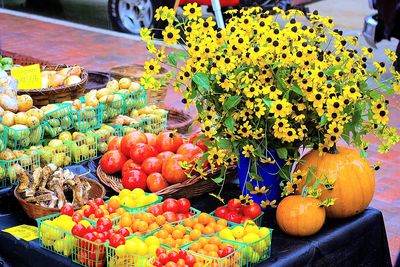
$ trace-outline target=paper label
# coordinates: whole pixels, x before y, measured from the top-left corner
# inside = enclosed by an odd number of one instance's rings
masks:
[[[18,82],[18,89],[33,89],[42,88],[42,80],[40,72],[40,68],[39,64],[35,64],[33,65],[21,67],[16,67],[11,69],[11,76],[15,78]]]
[[[16,226],[2,230],[4,232],[5,232],[9,233],[15,237],[28,241],[31,241],[38,238],[38,228],[34,226],[24,224],[22,225]]]

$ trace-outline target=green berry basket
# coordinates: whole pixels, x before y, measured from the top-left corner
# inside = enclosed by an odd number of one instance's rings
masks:
[[[155,257],[154,255],[149,255],[127,254],[125,251],[123,252],[118,251],[117,249],[113,247],[107,242],[105,245],[106,249],[107,266],[110,267],[121,267],[119,266],[128,267],[148,267],[153,266],[151,262],[153,262]],[[126,240],[133,238],[133,236],[131,236],[126,238]]]
[[[4,151],[7,147],[8,139],[8,131],[3,128],[5,127],[0,127],[1,128],[0,131],[0,152]]]
[[[99,105],[99,106],[92,108],[86,108],[82,110],[75,110],[71,109],[71,112],[74,123],[74,129],[77,131],[81,132],[85,132],[89,130],[94,130],[100,128],[103,121],[102,118],[103,106]]]
[[[252,267],[266,260],[270,257],[271,253],[271,247],[272,233],[273,229],[268,228],[270,232],[265,236],[258,240],[254,242],[248,243],[239,242],[235,241],[230,241],[230,242],[239,244],[243,247],[243,251],[242,255],[243,259],[243,264],[247,267]],[[231,227],[232,230],[235,227]],[[224,241],[226,239],[221,239]]]
[[[71,165],[71,151],[69,146],[68,146],[64,143],[54,146],[48,146],[48,145],[51,140],[52,139],[44,139],[41,144],[42,147],[39,149],[41,166],[45,166],[51,163],[57,166],[57,167],[61,167]]]
[[[71,113],[71,106],[67,104],[52,104],[54,105],[58,107],[58,108],[52,111],[45,113],[42,121],[44,122],[45,134],[51,137],[53,137],[58,136],[61,132],[72,129],[74,125],[73,119]]]
[[[140,131],[144,131],[145,123],[144,119],[143,121],[142,119],[140,122],[132,124],[128,126],[124,126],[113,124],[108,124],[116,129],[116,135],[119,136],[123,136],[131,132],[136,130]]]
[[[68,231],[62,229],[53,225],[53,220],[59,217],[61,215],[58,213],[35,219],[37,220],[38,227],[39,243],[41,247],[52,252],[65,257],[71,257],[72,253],[77,241],[75,237]]]
[[[7,132],[8,138],[7,147],[11,149],[22,149],[38,145],[43,138],[44,132],[44,124],[40,124],[36,126],[31,128],[25,126],[19,125],[21,126],[15,125],[10,127],[3,125],[4,128]]]
[[[117,136],[121,136],[121,126],[116,125],[114,125],[118,127],[115,127],[111,125],[107,125],[112,127],[103,128],[103,126],[99,129],[93,132],[97,139],[97,145],[98,151],[99,153],[103,153],[107,152],[108,148],[108,143],[111,138]]]
[[[157,134],[167,129],[168,112],[167,110],[163,110],[163,112],[159,114],[149,114],[145,116],[144,121],[144,132],[150,133]]]
[[[252,220],[260,227],[262,223],[262,218],[264,214],[264,212],[262,212],[259,216]],[[217,218],[215,214],[216,211],[215,210],[209,214]],[[239,224],[232,222],[229,221],[229,223],[231,223],[233,225],[239,225]],[[227,207],[227,205],[224,206]]]
[[[149,208],[153,205],[157,204],[162,202],[163,198],[162,197],[157,195],[157,200],[153,202],[148,204],[135,207],[129,207],[125,205],[121,204],[120,206],[126,210],[128,212],[132,214],[135,213],[147,210]],[[150,194],[151,193],[145,193],[146,196]]]
[[[9,185],[10,185],[10,179],[7,178],[5,174],[6,174],[6,173],[5,169],[6,171],[5,163],[4,161],[0,161],[0,189],[5,187]]]
[[[2,177],[1,181],[2,180],[7,179],[6,183],[8,184],[8,182],[12,184],[16,181],[17,177],[16,176],[15,165],[18,164],[27,172],[32,175],[34,169],[40,166],[40,155],[38,151],[35,151],[31,153],[32,154],[21,156],[21,157],[9,160],[0,160],[0,177]]]
[[[76,237],[76,244],[73,248],[72,253],[72,261],[82,266],[90,267],[99,266],[104,266],[106,259],[106,250],[105,243],[98,243],[84,239],[80,237]]]
[[[71,162],[77,164],[90,159],[97,157],[97,139],[95,135],[89,132],[87,133],[86,133],[84,138],[76,140],[70,141],[65,141],[65,143],[69,148],[71,152]]]
[[[115,101],[106,102],[101,104],[103,110],[102,111],[102,119],[104,123],[105,123],[109,122],[115,118],[119,115],[123,114],[125,110],[125,101],[123,97],[120,98],[122,99],[113,100]],[[120,96],[122,95],[117,95]]]
[[[242,266],[246,264],[243,260],[243,246],[239,243],[234,242],[227,240],[222,240],[223,242],[233,246],[235,250],[234,252],[226,256],[221,258],[217,257],[214,257],[198,253],[190,250],[190,245],[187,249],[197,257],[201,259],[207,260],[211,261],[211,265],[217,267],[227,267]],[[191,243],[191,245],[197,242],[199,241],[196,241]],[[206,236],[205,238],[207,239],[211,238]]]
[[[134,92],[129,93],[127,94],[118,92],[115,94],[118,94],[122,96],[125,102],[124,105],[124,110],[122,114],[127,115],[133,110],[135,109],[139,109],[145,107],[146,103],[146,99],[147,95],[146,96],[146,91],[142,86],[142,88]]]

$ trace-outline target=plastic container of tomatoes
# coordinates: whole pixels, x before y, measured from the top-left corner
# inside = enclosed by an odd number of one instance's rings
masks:
[[[100,243],[95,242],[79,237],[75,236],[76,240],[76,244],[73,248],[72,255],[72,261],[83,266],[89,267],[98,266],[103,266],[106,259],[106,248],[105,246],[106,242]]]
[[[145,205],[134,207],[129,207],[121,204],[120,206],[130,213],[134,213],[144,211],[151,207],[151,206],[162,202],[163,198],[161,196],[157,196],[157,200],[151,203]],[[147,195],[150,193],[144,193]]]
[[[262,218],[264,214],[263,210],[260,215],[254,219],[252,220],[259,226],[261,226],[262,222]],[[217,218],[220,218],[215,215],[216,211],[216,210],[215,210],[209,214]],[[240,225],[234,222],[228,221],[230,223],[234,225]],[[223,206],[226,207],[227,207],[227,205]]]

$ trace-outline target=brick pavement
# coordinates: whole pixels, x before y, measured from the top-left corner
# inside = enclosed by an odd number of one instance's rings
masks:
[[[108,71],[112,66],[136,63],[142,63],[148,55],[144,43],[117,37],[68,27],[0,13],[0,48],[13,52],[38,58],[57,63],[77,64],[84,66],[89,70]],[[376,173],[376,191],[371,206],[379,209],[383,212],[390,246],[392,260],[394,262],[400,250],[400,192],[399,186],[400,144],[396,145],[390,153],[383,155],[377,154],[377,141],[370,137],[371,142],[368,159],[372,162],[382,161],[381,169]],[[400,128],[400,97],[390,97],[390,115],[393,126]],[[178,107],[182,107],[179,96],[169,89],[165,103]]]

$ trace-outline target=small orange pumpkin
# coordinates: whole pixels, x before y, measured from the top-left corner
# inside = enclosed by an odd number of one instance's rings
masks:
[[[292,196],[285,197],[279,204],[277,208],[276,215],[277,222],[281,230],[286,233],[290,235],[297,236],[307,236],[312,235],[318,232],[322,227],[325,221],[326,213],[324,207],[321,207],[321,201],[317,199],[313,198],[304,197],[299,195],[290,195]]]
[[[306,174],[310,167],[314,175],[311,184],[313,184],[316,176],[321,180],[327,180],[329,184],[333,184],[333,189],[327,190],[324,185],[319,185],[322,190],[321,199],[336,198],[334,205],[326,207],[327,217],[334,218],[343,218],[352,216],[361,212],[367,208],[373,197],[375,187],[374,172],[367,160],[361,157],[357,151],[346,147],[337,147],[338,153],[336,154],[326,153],[320,156],[317,150],[311,151],[303,157],[295,170],[300,170]],[[298,187],[297,193],[301,193],[307,179],[303,178]]]

